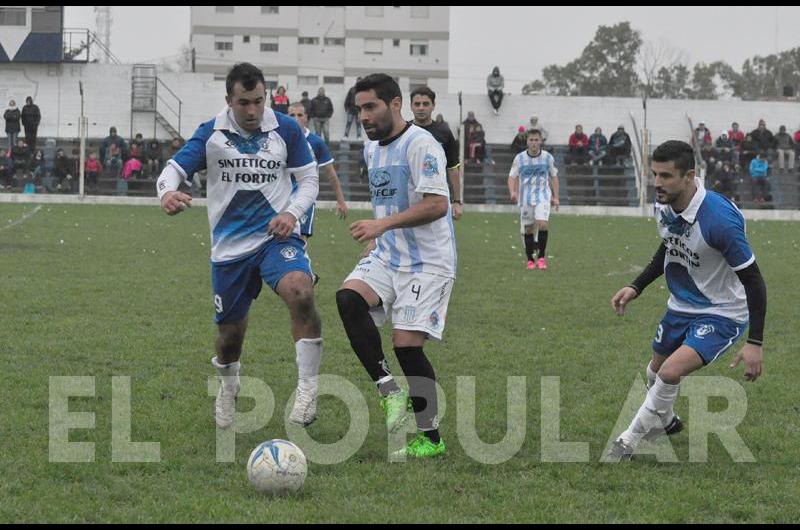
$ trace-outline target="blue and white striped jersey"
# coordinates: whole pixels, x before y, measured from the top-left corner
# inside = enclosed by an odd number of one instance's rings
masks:
[[[364,156],[368,168],[371,197],[375,218],[380,219],[406,210],[423,199],[423,194],[433,194],[449,197],[446,175],[446,159],[442,147],[431,134],[419,127],[409,124],[403,133],[388,142],[369,141],[365,143]],[[404,228],[387,231],[376,240],[376,248],[370,255],[387,264],[391,269],[402,272],[423,272],[455,278],[457,255],[451,211],[447,215],[430,223],[411,228]]]
[[[212,239],[211,260],[216,263],[230,262],[244,258],[261,248],[272,236],[268,234],[268,224],[274,216],[290,208],[291,201],[291,173],[307,174],[311,170],[316,174],[316,166],[310,147],[302,130],[293,119],[266,108],[260,131],[250,136],[236,124],[231,111],[227,107],[213,119],[200,125],[190,140],[169,162],[186,179],[191,181],[195,172],[207,169],[208,216]],[[299,223],[295,228],[295,233],[299,234]]]
[[[509,178],[519,179],[518,206],[527,207],[550,202],[552,193],[549,182],[549,178],[557,178],[558,172],[552,156],[549,152],[542,150],[537,157],[532,157],[526,150],[516,155],[509,174]]]
[[[658,231],[666,246],[665,276],[671,295],[668,302],[668,308],[679,313],[717,315],[741,322],[749,321],[745,290],[735,272],[750,266],[756,260],[745,235],[745,222],[741,213],[735,205],[722,195],[705,189],[696,178],[697,191],[686,210],[678,214],[669,205],[655,204],[655,211]]]

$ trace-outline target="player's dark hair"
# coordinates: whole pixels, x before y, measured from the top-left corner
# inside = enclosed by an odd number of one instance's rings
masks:
[[[255,66],[249,63],[239,63],[234,65],[228,74],[226,80],[226,91],[228,95],[231,95],[236,82],[240,82],[245,90],[248,91],[255,89],[259,81],[266,89],[266,83],[262,71]]]
[[[691,170],[695,169],[695,159],[693,147],[685,142],[677,140],[670,140],[659,145],[653,153],[652,160],[656,162],[674,162],[675,168],[684,174]]]
[[[399,86],[393,78],[386,74],[381,73],[377,73],[366,76],[355,84],[355,91],[356,93],[374,90],[377,98],[389,105],[394,98],[398,97],[402,99],[402,94]]]
[[[429,97],[432,103],[436,103],[435,102],[436,95],[434,91],[427,86],[421,86],[416,88],[410,93],[410,99],[412,102],[415,96],[425,96]]]
[[[540,136],[541,139],[542,135],[541,130],[533,128],[527,130],[526,136],[536,135]]]

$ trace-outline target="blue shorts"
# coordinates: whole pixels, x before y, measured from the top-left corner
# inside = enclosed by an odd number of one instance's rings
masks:
[[[217,324],[240,321],[246,316],[253,300],[259,296],[263,280],[275,291],[280,280],[290,272],[299,271],[313,277],[309,260],[305,252],[305,243],[298,237],[294,235],[289,238],[281,240],[275,239],[269,240],[257,253],[237,261],[223,264],[211,263],[212,289],[214,294],[215,320]]]
[[[675,352],[681,345],[689,346],[699,353],[705,366],[715,360],[737,341],[742,337],[744,331],[748,324],[713,315],[694,315],[676,312],[668,310],[659,325],[653,344],[654,353],[664,356],[668,356]]]
[[[311,237],[313,234],[313,225],[315,210],[315,205],[313,204],[301,217],[299,221],[300,225],[300,232],[302,236]]]

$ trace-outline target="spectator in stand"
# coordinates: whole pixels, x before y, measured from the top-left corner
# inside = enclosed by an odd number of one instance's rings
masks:
[[[794,140],[796,152],[796,156],[800,157],[800,128],[795,132],[793,140],[794,138]]]
[[[462,124],[463,125],[464,137],[465,159],[470,160],[470,147],[476,128],[480,126],[480,124],[477,120],[473,111],[468,111],[467,117]]]
[[[499,67],[495,66],[492,71],[491,75],[487,76],[487,85],[488,97],[496,115],[499,115],[499,109],[502,103],[503,98],[504,80],[503,76],[500,73]]]
[[[434,121],[435,121],[437,125],[441,127],[442,126],[446,127],[450,129],[448,122],[445,121],[443,115],[440,113],[441,114],[437,114],[437,115]]]
[[[758,149],[750,134],[746,134],[741,146],[740,161],[741,167],[745,169],[749,175],[749,170],[751,162],[758,154]]]
[[[311,105],[311,101],[308,96],[308,92],[304,90],[301,94],[301,98],[300,103],[304,106],[307,117],[308,116],[310,115]]]
[[[616,132],[611,137],[609,140],[609,156],[613,164],[617,165],[624,166],[626,162],[631,156],[632,143],[629,135],[625,130],[623,125],[619,125]]]
[[[779,133],[774,138],[776,150],[778,158],[778,168],[780,172],[784,173],[787,168],[790,172],[794,170],[795,160],[795,145],[792,136],[787,132],[786,127],[782,125],[779,129]]]
[[[718,160],[724,163],[727,162],[734,163],[734,154],[736,150],[733,142],[726,131],[723,131],[715,143],[715,148]]]
[[[768,180],[769,167],[765,151],[760,151],[757,157],[752,160],[749,166],[752,186],[752,194],[755,202],[761,203],[765,202],[768,192]]]
[[[289,106],[289,99],[286,94],[286,90],[284,86],[279,86],[277,89],[276,94],[272,96],[272,100],[271,107],[273,111],[279,112],[283,114],[287,114]]]
[[[727,162],[723,162],[720,168],[719,167],[713,176],[713,190],[724,195],[736,203],[738,203],[739,199],[738,195],[736,195],[736,185],[737,175],[731,163]]]
[[[512,154],[518,154],[527,149],[527,134],[526,130],[524,126],[520,126],[518,129],[518,133],[515,137],[511,144],[511,150]]]
[[[713,138],[711,132],[705,125],[704,121],[700,121],[697,128],[696,128],[692,137],[692,146],[700,148],[701,155],[704,161],[709,162],[709,159],[713,157]]]
[[[121,176],[122,177],[121,181],[124,183],[122,187],[124,192],[123,195],[127,193],[128,189],[128,181],[133,178],[137,179],[141,177],[142,165],[138,159],[132,157],[125,162]],[[120,192],[120,181],[118,181],[118,187],[117,191]]]
[[[773,162],[776,156],[775,145],[775,139],[773,134],[766,126],[765,120],[761,119],[758,123],[758,127],[749,134],[751,136],[757,151],[764,151],[768,160]]]
[[[541,124],[537,116],[532,116],[529,121],[529,129],[534,129],[540,131],[542,140],[542,149],[544,149],[544,145],[546,144],[548,136],[548,132],[546,128]]]
[[[46,192],[51,193],[56,191],[54,180],[51,174],[46,169],[46,163],[43,150],[39,149],[34,151],[32,158],[31,156],[30,170],[34,184],[38,186],[43,186]]]
[[[179,138],[173,138],[170,143],[169,150],[169,154],[168,159],[172,159],[184,146],[184,141]]]
[[[4,148],[0,148],[0,190],[7,188],[12,188],[12,160],[10,159],[8,150]]]
[[[603,161],[607,155],[607,151],[608,141],[602,133],[602,129],[598,126],[589,138],[589,151],[590,165],[603,165]]]
[[[485,133],[482,126],[478,123],[473,129],[470,142],[468,145],[469,155],[464,163],[467,164],[471,162],[480,165],[486,157],[486,148]]]
[[[57,190],[69,192],[72,190],[73,172],[74,165],[72,160],[67,157],[63,149],[58,149],[55,156],[53,173],[54,175]]]
[[[148,143],[146,151],[146,159],[147,173],[149,178],[154,178],[161,173],[162,166],[162,145],[155,139]]]
[[[101,173],[103,168],[94,151],[90,151],[89,156],[85,163],[85,174],[87,187],[93,191],[97,190],[98,182],[98,178]]]
[[[587,163],[588,159],[589,138],[583,131],[582,125],[576,125],[574,133],[569,136],[569,151],[565,159],[566,164],[571,165],[582,165]]]
[[[6,109],[4,113],[5,125],[5,131],[7,135],[9,150],[13,150],[16,145],[20,130],[21,113],[14,100],[10,100],[8,109]]]
[[[346,129],[345,127],[344,137],[349,138],[350,129],[352,124],[355,123],[356,129],[356,136],[359,140],[361,137],[361,125],[358,119],[358,114],[355,103],[355,85],[349,89],[344,102],[344,107],[347,114]],[[358,77],[356,82],[361,81],[362,77]]]
[[[324,87],[319,87],[318,94],[311,102],[311,106],[310,115],[313,119],[314,131],[318,136],[323,137],[326,143],[329,143],[329,121],[335,111],[331,100],[325,94]]]
[[[145,158],[145,144],[142,133],[137,133],[134,139],[130,141],[129,156],[133,158],[137,158],[140,162],[144,162]]]
[[[117,130],[116,127],[111,127],[109,131],[109,136],[106,137],[103,142],[100,151],[100,158],[105,167],[107,166],[110,159],[109,148],[112,143],[116,145],[119,151],[119,157],[124,160],[127,156],[128,150],[127,144],[123,138],[117,134]]]
[[[740,130],[738,122],[732,122],[731,128],[728,132],[728,136],[733,144],[737,151],[741,152],[741,145],[744,140],[745,136],[744,132]]]
[[[37,139],[38,127],[41,120],[41,115],[39,107],[33,103],[33,99],[30,96],[26,98],[26,103],[21,112],[21,122],[25,129],[26,143],[30,150],[35,150]]]
[[[29,169],[29,161],[30,159],[27,148],[22,138],[17,138],[15,146],[11,150],[11,158],[13,162],[13,169],[16,180],[20,180]]]

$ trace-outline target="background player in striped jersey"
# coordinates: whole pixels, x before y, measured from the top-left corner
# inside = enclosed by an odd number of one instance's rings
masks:
[[[425,85],[414,89],[410,94],[411,108],[414,116],[413,123],[431,133],[436,140],[442,145],[446,156],[448,179],[450,190],[452,214],[454,220],[458,220],[463,212],[460,171],[459,148],[458,143],[449,127],[444,123],[435,122],[432,118],[432,114],[435,108],[436,93]]]
[[[364,148],[375,219],[358,221],[351,225],[351,234],[357,241],[369,243],[363,257],[337,293],[338,309],[352,347],[380,392],[389,430],[396,431],[405,421],[409,392],[419,431],[417,437],[397,454],[415,457],[432,457],[445,453],[445,445],[438,432],[438,410],[434,370],[423,351],[426,338],[441,339],[449,300],[456,272],[456,249],[445,170],[445,155],[440,145],[430,133],[404,120],[401,115],[402,99],[400,88],[389,75],[373,74],[356,83],[356,105],[360,120],[369,139]],[[402,391],[393,379],[382,350],[381,339],[377,327],[391,314],[394,351],[407,378],[410,392]]]
[[[182,149],[170,160],[158,179],[157,188],[163,210],[169,215],[175,215],[191,205],[191,196],[177,190],[182,181],[192,181],[195,172],[207,170],[208,215],[212,238],[211,267],[218,336],[212,365],[218,370],[221,384],[215,403],[215,419],[219,428],[228,428],[233,421],[239,385],[240,359],[251,303],[259,295],[264,281],[280,296],[289,308],[298,368],[298,388],[290,420],[305,426],[316,419],[317,387],[322,350],[321,323],[315,307],[310,263],[305,254],[305,243],[300,239],[298,220],[315,201],[318,191],[317,167],[302,130],[290,117],[265,108],[266,94],[263,73],[248,62],[232,67],[226,79],[227,105],[214,119],[202,124]],[[298,191],[292,196],[291,174],[297,179]]]
[[[612,299],[612,307],[621,317],[629,303],[638,297],[648,285],[664,273],[670,293],[667,312],[659,324],[653,344],[653,356],[647,368],[648,395],[630,425],[612,445],[606,457],[609,462],[630,459],[641,439],[680,432],[683,424],[673,410],[681,379],[713,362],[741,338],[749,320],[749,330],[747,342],[731,364],[733,369],[743,360],[745,364],[745,379],[755,381],[762,372],[762,348],[767,299],[765,284],[746,236],[744,218],[735,205],[722,195],[706,190],[695,176],[694,148],[683,141],[667,141],[653,152],[652,168],[655,178],[657,228],[662,241],[652,261],[632,284],[619,290]]]
[[[551,204],[558,212],[559,204],[559,186],[554,159],[550,153],[541,149],[542,135],[538,129],[530,129],[527,134],[527,150],[517,154],[513,161],[508,180],[508,185],[512,201],[516,202],[520,210],[520,226],[523,237],[528,262],[526,267],[530,270],[547,268],[546,253],[549,232],[548,225]],[[536,258],[538,252],[538,263]]]

